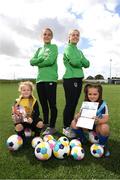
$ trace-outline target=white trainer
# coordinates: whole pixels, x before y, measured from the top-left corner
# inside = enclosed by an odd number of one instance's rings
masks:
[[[69,127],[65,128],[63,128],[63,134],[69,138],[75,138],[76,136],[75,132]]]
[[[51,135],[56,133],[56,129],[54,128],[47,127],[46,130],[41,134],[43,135],[47,135],[51,134]]]

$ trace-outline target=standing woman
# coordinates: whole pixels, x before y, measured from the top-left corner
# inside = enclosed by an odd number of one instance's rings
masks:
[[[80,32],[76,29],[69,32],[69,42],[67,46],[64,51],[64,58],[63,56],[64,64],[66,69],[65,73],[63,77],[63,84],[65,95],[66,104],[64,109],[63,116],[63,124],[64,122],[63,134],[70,138],[74,137],[75,135],[70,127],[71,122],[73,119],[76,107],[81,93],[82,87],[82,80],[84,76],[83,69],[81,68],[88,68],[90,64],[89,62],[84,56],[82,52],[82,51],[77,48],[77,44],[79,40],[80,36]]]
[[[57,115],[56,100],[56,92],[58,75],[57,64],[58,49],[56,45],[55,44],[51,44],[51,41],[53,37],[53,33],[51,29],[47,28],[43,30],[42,37],[44,44],[44,46],[38,49],[33,57],[30,61],[30,64],[33,66],[38,66],[38,73],[36,81],[37,92],[41,106],[42,106],[43,116],[44,123],[46,128],[44,132],[43,131],[43,135],[52,134],[53,134],[56,132],[55,127]],[[49,110],[50,112],[50,121],[49,118]]]

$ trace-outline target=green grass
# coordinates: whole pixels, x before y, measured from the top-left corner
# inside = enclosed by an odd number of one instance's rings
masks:
[[[18,97],[17,86],[19,85],[16,83],[4,83],[0,85],[0,179],[120,179],[120,124],[120,85],[103,85],[104,93],[104,98],[108,104],[109,108],[110,119],[109,122],[111,131],[111,135],[109,141],[111,153],[111,158],[103,158],[97,159],[93,157],[90,153],[89,149],[90,145],[84,146],[85,150],[85,157],[82,161],[77,161],[73,160],[69,157],[63,160],[59,160],[53,157],[47,161],[43,162],[44,161],[39,161],[35,158],[33,148],[32,150],[31,144],[28,144],[19,150],[13,153],[9,152],[6,146],[6,141],[8,137],[14,133],[14,128],[11,117],[11,107],[14,99]],[[57,96],[58,116],[56,126],[59,131],[62,132],[63,121],[62,117],[64,105],[64,94],[62,85],[58,85]],[[81,103],[83,99],[83,91],[76,110],[77,112],[80,107]],[[35,94],[37,98],[37,95],[35,90]]]

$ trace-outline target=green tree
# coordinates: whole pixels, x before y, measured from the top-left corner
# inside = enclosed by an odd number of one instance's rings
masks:
[[[89,80],[93,80],[95,78],[93,76],[89,76],[85,79]]]
[[[99,74],[95,76],[96,81],[97,79],[101,79],[104,80],[104,77],[100,74]]]

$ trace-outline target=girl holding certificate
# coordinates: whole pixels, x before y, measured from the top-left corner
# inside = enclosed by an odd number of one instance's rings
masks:
[[[85,97],[85,101],[92,102],[98,102],[99,104],[96,115],[97,116],[93,117],[95,120],[94,126],[92,131],[95,131],[97,134],[98,139],[99,143],[99,144],[103,146],[105,151],[105,156],[109,156],[110,154],[109,150],[108,149],[108,139],[110,132],[109,126],[108,123],[109,116],[108,112],[108,108],[106,103],[102,98],[102,86],[99,84],[87,84],[84,89]],[[74,132],[79,135],[80,139],[83,141],[85,140],[85,136],[82,128],[76,126],[78,120],[81,115],[81,113],[77,113],[79,114],[76,114],[74,119],[71,124],[71,128],[73,128]]]

